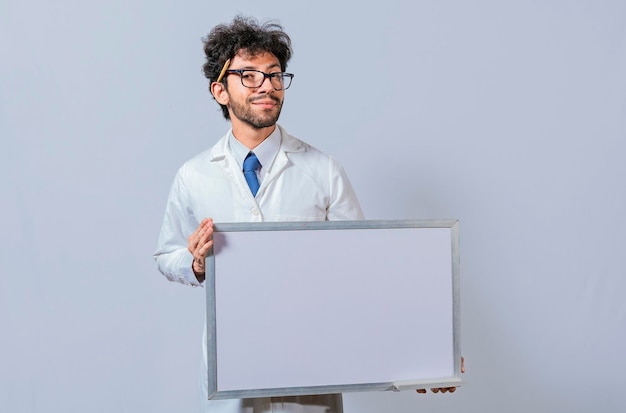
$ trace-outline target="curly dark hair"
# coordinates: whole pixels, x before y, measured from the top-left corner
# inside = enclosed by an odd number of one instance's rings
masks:
[[[204,75],[211,82],[216,81],[227,59],[232,59],[240,50],[253,57],[268,52],[274,55],[279,61],[282,71],[286,70],[288,62],[292,55],[291,39],[284,31],[282,26],[276,22],[268,21],[260,24],[256,18],[237,15],[230,24],[220,24],[213,28],[207,36],[203,39],[206,62],[203,66]],[[229,113],[226,106],[220,105],[225,119],[230,119]],[[226,85],[226,77],[222,80]]]

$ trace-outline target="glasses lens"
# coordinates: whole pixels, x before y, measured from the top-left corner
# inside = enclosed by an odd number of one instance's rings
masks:
[[[276,75],[272,77],[272,82],[274,87],[278,90],[284,89],[288,89],[291,83],[292,78],[290,74],[282,73],[277,73]]]
[[[270,76],[271,82],[273,87],[277,90],[281,90],[284,88],[283,73],[271,73]]]
[[[263,83],[264,77],[263,73],[261,72],[250,70],[244,70],[241,74],[241,79],[243,86],[253,88],[259,87]]]
[[[283,90],[289,88],[293,75],[281,72],[266,74],[264,72],[253,70],[244,70],[240,73],[243,86],[251,88],[256,88],[261,86],[265,80],[266,77],[269,77],[272,85],[276,90]]]

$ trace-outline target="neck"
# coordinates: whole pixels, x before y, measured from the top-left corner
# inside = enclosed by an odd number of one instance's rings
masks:
[[[276,124],[263,128],[255,128],[250,125],[232,122],[232,131],[235,138],[250,150],[254,149],[268,137],[269,137],[276,127]]]

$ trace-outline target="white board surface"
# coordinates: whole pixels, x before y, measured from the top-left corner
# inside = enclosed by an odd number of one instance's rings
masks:
[[[216,226],[215,253],[209,264],[207,283],[209,331],[209,362],[210,394],[217,398],[304,394],[356,391],[375,388],[386,390],[401,387],[416,388],[428,383],[459,382],[455,337],[455,284],[456,225],[434,227],[432,223],[361,221],[351,223],[232,224]]]

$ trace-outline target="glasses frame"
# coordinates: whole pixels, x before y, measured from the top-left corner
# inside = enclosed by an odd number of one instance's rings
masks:
[[[270,83],[274,89],[278,91],[283,90],[287,90],[291,85],[291,83],[295,75],[291,73],[284,72],[280,72],[266,73],[262,71],[253,69],[230,69],[224,71],[224,74],[239,74],[242,86],[249,88],[257,88],[261,86],[265,81],[265,79],[270,78]],[[261,82],[256,86],[245,86],[243,79],[243,72],[257,72],[263,74],[263,78]],[[271,79],[276,78],[280,78],[284,78],[286,77],[290,79],[288,87],[277,88]]]

